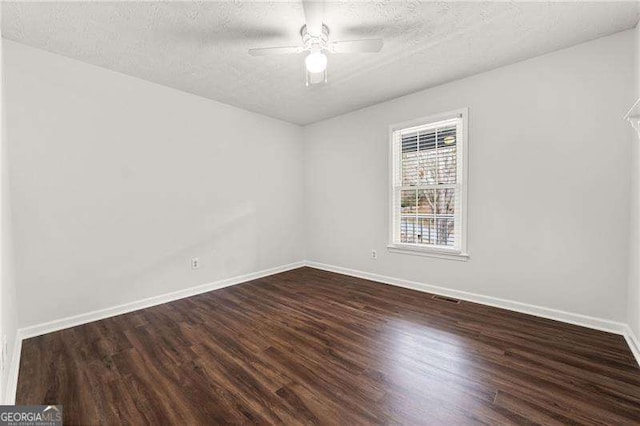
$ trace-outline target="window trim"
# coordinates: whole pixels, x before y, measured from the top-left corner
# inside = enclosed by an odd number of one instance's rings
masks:
[[[467,222],[468,214],[468,193],[467,195],[469,169],[468,152],[468,115],[469,107],[458,109],[415,119],[389,126],[388,191],[388,243],[387,248],[390,253],[417,255],[455,260],[467,260],[469,256],[467,242],[468,226]],[[461,172],[457,178],[460,184],[460,201],[461,205],[460,220],[460,248],[448,248],[441,246],[434,246],[406,243],[394,243],[394,221],[395,217],[394,204],[394,143],[393,136],[394,132],[405,129],[424,125],[453,118],[462,118],[462,143],[457,145],[462,157]]]

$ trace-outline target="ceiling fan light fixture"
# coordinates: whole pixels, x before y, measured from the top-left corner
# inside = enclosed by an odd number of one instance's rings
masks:
[[[302,0],[305,22],[300,31],[302,45],[254,48],[248,50],[251,56],[265,56],[291,54],[308,53],[305,59],[305,83],[307,87],[322,82],[327,83],[327,69],[328,61],[327,54],[378,53],[383,45],[383,39],[370,39],[335,41],[330,41],[330,31],[327,25],[323,23],[324,0]]]
[[[324,53],[320,51],[310,53],[305,59],[306,70],[310,73],[321,73],[325,71],[327,66],[327,57]]]

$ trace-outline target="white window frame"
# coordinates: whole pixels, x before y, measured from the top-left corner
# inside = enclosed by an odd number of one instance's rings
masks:
[[[394,253],[417,255],[456,260],[467,260],[469,256],[467,248],[467,227],[468,205],[467,189],[468,185],[468,107],[420,118],[389,126],[389,215],[388,222],[389,230],[388,251]],[[462,118],[462,128],[459,132],[462,136],[462,141],[457,141],[458,146],[457,181],[460,185],[460,207],[455,221],[459,221],[460,233],[460,246],[453,248],[440,246],[395,242],[396,231],[395,227],[396,221],[396,213],[394,209],[395,202],[394,173],[399,165],[394,156],[394,132],[414,127],[422,126],[454,118]]]

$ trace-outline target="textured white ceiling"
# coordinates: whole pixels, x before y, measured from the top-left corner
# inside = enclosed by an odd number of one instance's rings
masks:
[[[364,2],[330,1],[325,4],[325,22],[330,28],[332,40],[383,37],[385,44],[380,54],[333,55],[329,57],[329,84],[305,87],[303,56],[252,57],[247,54],[247,48],[295,45],[300,43],[299,31],[304,22],[302,4],[296,2],[2,2],[2,35],[9,39],[178,89],[298,124],[310,123],[449,81],[633,27],[638,20],[638,2],[579,3],[509,2]]]

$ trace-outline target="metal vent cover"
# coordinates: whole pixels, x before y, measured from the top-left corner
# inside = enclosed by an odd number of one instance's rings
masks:
[[[455,304],[459,304],[460,302],[460,300],[454,298],[438,295],[434,295],[433,294],[432,299],[446,302]]]

